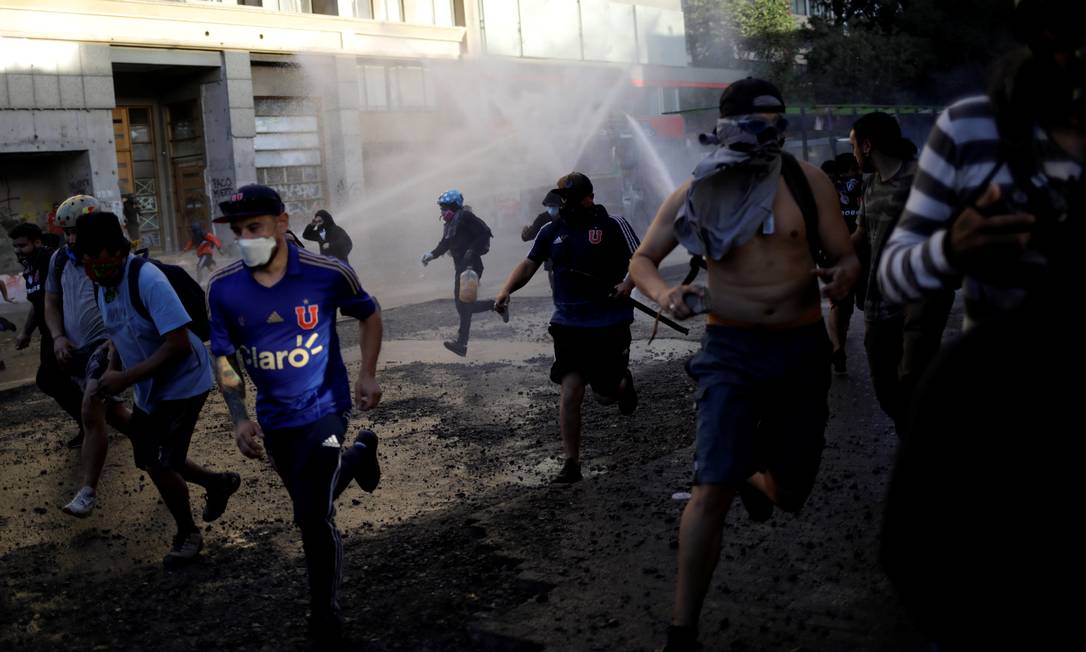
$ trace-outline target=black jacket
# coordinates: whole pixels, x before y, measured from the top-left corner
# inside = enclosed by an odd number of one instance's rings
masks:
[[[549,212],[544,211],[535,218],[532,224],[525,226],[522,230],[521,236],[523,241],[527,242],[535,239],[542,228],[552,222],[557,217],[552,217]],[[552,270],[552,261],[548,258],[544,263],[544,269],[549,272]]]
[[[444,225],[443,235],[441,240],[431,253],[436,258],[448,252],[453,259],[457,270],[470,266],[481,272],[482,268],[481,257],[488,252],[492,233],[488,226],[468,209],[464,208],[448,223]]]
[[[50,261],[55,249],[43,245],[38,247],[31,260],[24,263],[23,277],[26,289],[27,300],[33,306],[35,313],[35,322],[33,328],[41,333],[44,342],[51,346],[51,336],[45,321],[45,285],[50,269]]]
[[[318,242],[321,255],[334,257],[348,263],[348,256],[353,247],[353,243],[344,229],[336,225],[331,215],[326,211],[319,212],[323,220],[323,224],[320,228],[311,223],[305,227],[302,237],[307,240]],[[320,232],[324,231],[323,238]]]

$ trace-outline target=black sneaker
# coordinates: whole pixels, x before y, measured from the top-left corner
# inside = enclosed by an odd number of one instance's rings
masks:
[[[443,343],[445,348],[461,357],[466,357],[467,350],[467,346],[468,345],[453,341],[447,341]]]
[[[667,642],[663,647],[659,648],[657,652],[699,652],[703,648],[697,641],[698,635],[698,631],[696,627],[669,625],[667,632]]]
[[[510,308],[508,303],[503,310],[499,311],[496,310],[501,317],[502,321],[507,324],[510,320]]]
[[[618,400],[618,407],[621,414],[626,415],[630,415],[635,411],[638,404],[638,398],[631,371],[627,368],[624,378],[626,384],[624,390]]]
[[[371,493],[376,489],[380,481],[381,473],[377,452],[379,439],[373,431],[366,429],[361,429],[355,438],[354,442],[350,448],[342,454],[339,476],[333,495],[337,498],[350,484],[352,480],[357,482],[364,491]]]
[[[831,360],[834,373],[838,375],[847,375],[846,360],[846,355],[844,347],[833,352]]]
[[[360,463],[354,477],[362,489],[369,493],[373,493],[380,481],[381,473],[377,452],[379,439],[373,431],[362,428],[357,435],[353,447],[360,455]]]
[[[769,520],[773,513],[774,506],[772,501],[762,492],[748,483],[743,483],[738,490],[739,496],[751,520],[755,522],[764,522]]]
[[[240,488],[240,476],[236,473],[229,472],[220,474],[220,486],[208,489],[205,496],[206,500],[202,516],[204,522],[211,522],[219,518],[224,513],[228,500]]]
[[[552,480],[552,484],[570,484],[578,482],[582,480],[581,465],[577,460],[571,459],[567,459],[564,464],[562,469],[558,475]]]
[[[66,447],[73,450],[81,448],[84,440],[84,433],[82,428],[77,434],[66,442]]]
[[[202,549],[203,543],[202,534],[198,529],[185,533],[180,533],[174,536],[171,549],[162,560],[166,569],[171,570],[185,566],[195,561]]]

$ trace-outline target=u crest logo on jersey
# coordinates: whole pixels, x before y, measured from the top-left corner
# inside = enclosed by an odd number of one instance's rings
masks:
[[[595,245],[600,243],[602,240],[603,231],[600,229],[592,229],[588,231],[588,238],[590,243]]]
[[[295,311],[299,327],[305,330],[313,330],[318,324],[318,305],[307,305],[305,306],[296,306]]]

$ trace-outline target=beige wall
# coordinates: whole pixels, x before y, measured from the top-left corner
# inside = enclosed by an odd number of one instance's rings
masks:
[[[465,30],[461,27],[391,23],[309,14],[288,13],[225,4],[103,0],[5,0],[0,6],[0,36],[8,36],[183,48],[226,49],[272,52],[323,52],[347,54],[428,58],[459,58]]]

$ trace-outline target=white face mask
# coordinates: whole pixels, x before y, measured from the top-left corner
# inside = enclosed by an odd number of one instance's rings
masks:
[[[269,237],[263,237],[259,238],[244,238],[237,240],[243,262],[248,267],[259,267],[265,265],[271,260],[276,248],[276,242],[275,238]]]

